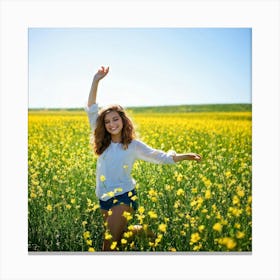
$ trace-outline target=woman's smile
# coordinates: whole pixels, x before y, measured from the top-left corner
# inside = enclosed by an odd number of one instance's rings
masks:
[[[114,133],[115,135],[116,131],[118,134],[120,131],[119,127],[118,126],[116,127],[109,127],[108,130],[110,133]]]

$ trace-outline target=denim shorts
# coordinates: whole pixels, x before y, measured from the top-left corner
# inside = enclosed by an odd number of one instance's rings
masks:
[[[120,195],[113,197],[106,201],[99,200],[100,206],[101,209],[109,211],[111,208],[115,206],[124,204],[129,206],[133,208],[136,211],[138,207],[138,205],[136,201],[131,198],[136,196],[136,190],[134,189],[130,191]]]

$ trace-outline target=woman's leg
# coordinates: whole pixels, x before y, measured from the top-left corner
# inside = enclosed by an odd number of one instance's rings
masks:
[[[113,241],[120,242],[122,235],[126,228],[127,224],[127,220],[123,215],[124,211],[131,213],[132,213],[134,209],[127,205],[123,204],[112,207],[112,214],[109,216],[108,214],[106,220],[107,224],[107,228],[111,235],[112,235],[112,239],[108,240],[104,239],[103,247],[103,251],[110,251],[110,246]]]

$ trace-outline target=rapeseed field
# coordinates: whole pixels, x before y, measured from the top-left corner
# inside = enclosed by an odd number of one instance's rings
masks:
[[[219,112],[169,113],[137,112],[129,111],[136,126],[138,137],[150,146],[165,151],[174,150],[178,153],[191,152],[199,153],[204,159],[200,162],[186,161],[171,165],[158,165],[141,161],[136,162],[133,171],[133,176],[137,182],[137,195],[133,199],[138,201],[139,209],[132,215],[126,213],[126,217],[129,222],[128,230],[124,234],[119,247],[114,241],[112,245],[113,249],[124,251],[205,252],[235,251],[242,252],[252,250],[252,131],[251,112]],[[104,226],[95,192],[95,170],[96,160],[90,144],[90,130],[86,114],[82,111],[30,111],[28,126],[28,251],[53,251],[92,252],[101,251],[103,235],[107,239],[111,238],[110,233],[104,233]],[[138,236],[131,238],[131,228],[135,223],[154,232],[155,237]]]

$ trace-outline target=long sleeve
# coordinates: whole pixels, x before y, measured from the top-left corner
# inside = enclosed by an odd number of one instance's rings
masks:
[[[98,116],[98,104],[93,104],[89,107],[85,107],[85,110],[87,113],[90,125],[92,131],[94,131],[96,125],[96,121]]]
[[[137,140],[135,144],[136,144],[135,147],[136,159],[140,159],[146,161],[158,164],[175,164],[174,160],[173,159],[174,151],[172,155],[172,153],[166,153],[160,150],[154,149],[149,146],[146,144],[138,140]]]

